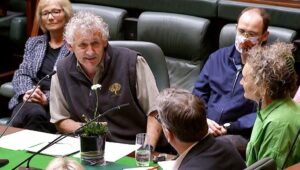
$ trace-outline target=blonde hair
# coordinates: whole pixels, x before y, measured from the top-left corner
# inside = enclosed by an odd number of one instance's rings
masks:
[[[74,160],[72,160],[62,157],[58,157],[54,159],[49,163],[49,164],[46,169],[47,170],[84,170],[83,166],[79,164],[79,163]]]
[[[65,20],[66,24],[73,15],[73,11],[71,3],[69,0],[40,0],[36,10],[35,17],[36,18],[39,25],[43,32],[46,33],[48,32],[44,26],[43,27],[41,16],[42,9],[44,8],[51,3],[55,1],[59,5],[60,5],[63,10],[65,14]]]

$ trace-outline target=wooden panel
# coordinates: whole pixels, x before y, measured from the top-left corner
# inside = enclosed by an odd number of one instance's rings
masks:
[[[300,0],[234,0],[236,1],[245,2],[256,3],[261,4],[265,4],[279,6],[291,7],[296,8],[300,8]]]
[[[35,18],[35,12],[37,5],[39,1],[40,0],[26,0],[26,8],[27,24],[27,36],[34,36],[38,35],[38,33],[39,27],[37,22]]]

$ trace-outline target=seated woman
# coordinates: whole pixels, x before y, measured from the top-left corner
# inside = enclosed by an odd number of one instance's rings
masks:
[[[296,163],[300,161],[300,143],[298,140],[292,148],[292,144],[300,127],[300,105],[296,104],[291,97],[296,88],[296,84],[297,76],[294,67],[294,58],[292,54],[293,45],[279,42],[277,42],[271,45],[263,47],[258,47],[251,49],[242,73],[243,77],[240,83],[241,83],[245,91],[245,97],[252,100],[256,101],[258,105],[257,117],[253,128],[250,140],[247,147],[246,156],[246,160],[248,166],[261,159],[267,157],[272,157],[275,161],[277,165],[277,169],[283,169],[283,168]],[[287,153],[291,150],[290,154]]]
[[[50,123],[49,106],[49,101],[50,79],[45,80],[34,90],[36,83],[45,76],[52,72],[58,60],[62,59],[68,55],[69,51],[65,42],[63,39],[63,35],[64,27],[73,13],[71,4],[69,0],[40,0],[36,10],[36,18],[38,21],[40,27],[44,33],[44,35],[29,38],[25,45],[24,58],[18,69],[15,73],[12,81],[15,94],[9,103],[9,108],[13,110],[13,117],[18,111],[23,103],[27,100],[23,107],[15,118],[12,123],[13,126],[34,130],[48,132],[56,132],[55,126]]]

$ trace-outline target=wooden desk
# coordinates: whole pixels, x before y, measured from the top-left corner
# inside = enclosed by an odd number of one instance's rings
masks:
[[[283,170],[299,170],[300,168],[300,162],[296,164],[289,167]]]
[[[5,134],[3,135],[6,135],[14,133],[22,130],[23,129],[13,127],[9,127]],[[0,126],[0,133],[1,135],[4,131],[6,127],[7,126],[1,125]]]

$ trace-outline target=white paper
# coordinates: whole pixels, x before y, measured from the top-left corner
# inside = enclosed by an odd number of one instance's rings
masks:
[[[173,168],[175,164],[175,160],[171,160],[169,161],[162,161],[158,162],[159,166],[164,170],[173,170]]]
[[[80,151],[80,144],[79,139],[71,137],[67,137],[62,140],[58,142],[41,152],[43,154],[54,156],[66,156],[77,152]],[[32,152],[36,152],[48,144],[50,142],[44,142],[44,143],[28,148],[25,150]]]
[[[114,162],[123,157],[129,154],[134,151],[138,148],[136,145],[127,144],[111,142],[106,142],[105,147],[105,152],[104,156],[105,160],[110,162]],[[75,155],[73,156],[79,158],[80,158],[80,153],[79,153]]]
[[[56,136],[57,135],[52,134],[35,131],[29,130],[23,130],[15,133],[4,136],[0,139],[0,147],[13,150],[23,150],[29,147],[45,142],[53,140]]]

